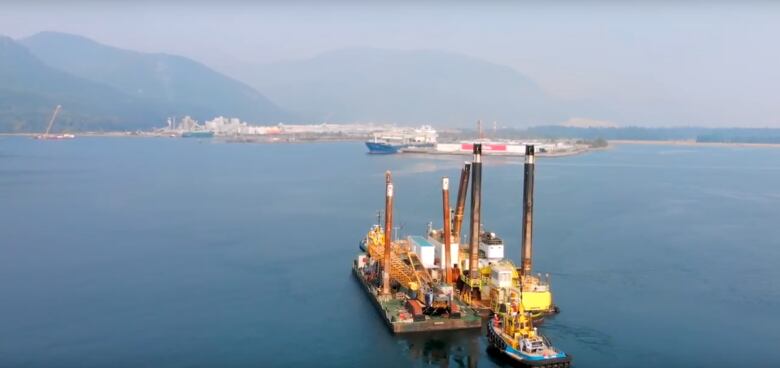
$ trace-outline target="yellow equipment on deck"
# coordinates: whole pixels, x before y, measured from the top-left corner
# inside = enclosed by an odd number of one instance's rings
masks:
[[[521,298],[525,291],[512,287],[490,290],[494,297],[491,306],[493,317],[488,323],[487,330],[488,349],[495,349],[518,362],[523,366],[531,366],[543,368],[565,368],[570,367],[571,357],[555,348],[548,339],[540,334],[534,326],[532,315],[525,310]]]
[[[513,288],[506,288],[497,290],[496,297],[492,302],[492,309],[502,321],[502,332],[512,337],[512,347],[518,349],[518,340],[523,337],[530,338],[534,338],[538,335],[533,327],[531,319],[527,317],[526,312],[520,290]]]
[[[515,265],[507,258],[480,268],[480,280],[470,280],[466,272],[461,276],[462,282],[473,287],[478,287],[481,292],[482,301],[490,305],[504,297],[495,293],[503,288],[510,288],[523,295],[517,299],[522,301],[522,306],[524,310],[531,313],[535,319],[554,312],[555,308],[552,299],[549,281],[544,279],[540,276],[528,275],[523,277],[518,271]],[[469,294],[462,295],[466,301],[471,303]]]
[[[429,285],[433,281],[415,253],[410,251],[406,245],[405,247],[402,241],[392,243],[390,269],[389,271],[391,280],[412,291],[416,291],[425,286]],[[370,258],[378,260],[382,259],[384,255],[384,231],[379,225],[375,225],[368,232],[365,243]],[[423,296],[422,293],[417,293],[417,298],[422,301]]]

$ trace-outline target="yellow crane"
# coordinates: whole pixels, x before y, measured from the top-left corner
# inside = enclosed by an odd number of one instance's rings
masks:
[[[432,281],[430,276],[423,266],[416,254],[397,243],[391,244],[390,268],[389,271],[391,280],[395,281],[402,286],[410,290],[415,291],[419,290],[421,286],[430,284]],[[369,256],[373,259],[383,259],[385,246],[384,231],[379,225],[375,225],[367,234],[365,243]],[[422,297],[419,293],[418,299]]]

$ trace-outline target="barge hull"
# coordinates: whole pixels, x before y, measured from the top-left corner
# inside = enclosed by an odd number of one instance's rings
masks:
[[[398,321],[393,321],[393,317],[388,309],[378,297],[366,280],[360,275],[360,271],[353,266],[353,275],[360,284],[380,316],[391,331],[396,334],[405,333],[423,332],[449,330],[478,329],[482,327],[482,318],[474,311],[466,305],[461,305],[461,318],[428,317],[423,321],[414,321],[410,322]]]

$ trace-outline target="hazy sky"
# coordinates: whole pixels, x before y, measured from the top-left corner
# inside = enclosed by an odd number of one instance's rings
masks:
[[[336,2],[326,6],[311,2],[249,4],[244,2],[196,3],[175,2],[160,6],[149,2],[38,2],[31,5],[20,2],[0,2],[0,33],[17,38],[48,29],[80,34],[108,44],[136,50],[173,53],[191,57],[232,76],[244,75],[260,64],[289,59],[306,58],[328,50],[354,46],[367,46],[398,49],[439,49],[466,54],[513,67],[539,83],[551,96],[614,106],[615,114],[604,118],[625,124],[668,125],[780,126],[780,6],[768,2],[726,3],[688,2],[681,6],[671,2],[655,3],[633,2],[631,6],[610,2],[567,2],[557,5],[505,2],[486,3],[402,2],[392,6],[376,1]]]

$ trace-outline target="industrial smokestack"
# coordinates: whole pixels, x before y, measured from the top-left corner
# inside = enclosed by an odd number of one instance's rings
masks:
[[[382,278],[383,282],[382,294],[390,295],[390,278],[391,250],[391,246],[393,219],[393,186],[390,171],[386,171],[386,192],[385,215],[384,241],[383,268]]]
[[[458,244],[461,244],[462,225],[466,198],[467,194],[471,164],[466,162],[461,172],[460,180],[457,199],[453,230],[453,234]]]
[[[532,251],[533,229],[533,202],[534,180],[534,145],[526,145],[524,172],[524,200],[523,204],[522,251],[522,267],[521,274],[530,276],[532,268]]]
[[[473,145],[474,160],[472,166],[471,216],[470,231],[470,241],[469,274],[471,279],[479,279],[478,252],[480,237],[480,223],[481,205],[481,171],[482,165],[481,161],[482,145],[478,143]]]
[[[446,177],[442,177],[442,192],[443,214],[443,229],[442,233],[444,248],[443,260],[445,267],[445,281],[448,285],[451,281],[452,277],[451,267],[452,263],[451,258],[451,243],[452,233],[450,227],[451,219],[449,199],[449,179]]]

